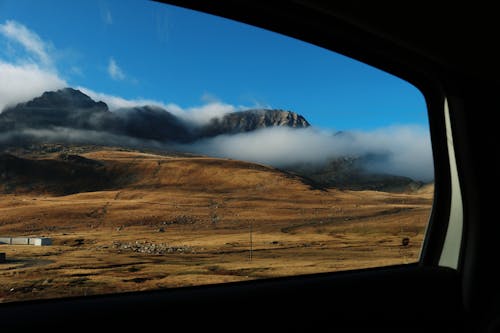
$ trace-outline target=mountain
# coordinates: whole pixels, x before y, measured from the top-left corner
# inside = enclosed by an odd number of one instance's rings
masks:
[[[293,128],[303,128],[311,126],[304,117],[292,111],[267,109],[254,109],[244,111],[229,113],[220,118],[214,118],[206,125],[199,130],[199,137],[212,137],[223,134],[233,134],[253,131],[259,129],[271,127],[281,126]]]
[[[72,88],[67,88],[43,93],[40,97],[4,110],[0,115],[0,131],[4,133],[10,131],[43,130],[54,130],[67,129],[86,130],[130,137],[138,139],[167,141],[183,141],[189,137],[189,131],[183,123],[168,111],[157,107],[147,106],[120,109],[113,112],[109,111],[108,106],[102,101],[96,102],[80,91]]]
[[[5,109],[0,115],[0,130],[3,132],[15,130],[36,129],[48,129],[56,127],[82,128],[91,129],[95,128],[96,124],[105,122],[105,119],[112,116],[106,104],[102,102],[96,102],[86,95],[77,90],[67,88],[52,92],[46,92],[42,95],[27,102],[18,104],[14,107]]]
[[[79,130],[87,130],[109,134],[131,137],[135,139],[152,140],[164,142],[192,142],[202,138],[211,137],[223,134],[233,134],[251,131],[261,128],[276,126],[286,126],[296,128],[306,127],[310,125],[302,116],[290,111],[266,109],[251,110],[226,114],[221,119],[215,118],[205,125],[197,126],[190,124],[162,108],[155,106],[142,106],[118,109],[111,112],[103,101],[96,102],[81,91],[71,88],[65,88],[55,91],[45,92],[41,96],[7,109],[0,113],[0,132],[5,133],[14,131],[74,129]]]

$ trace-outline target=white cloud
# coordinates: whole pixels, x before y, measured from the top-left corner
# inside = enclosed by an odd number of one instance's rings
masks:
[[[373,154],[384,157],[366,162],[365,167],[370,171],[405,176],[424,181],[433,180],[433,162],[429,134],[423,127],[415,126],[397,126],[362,132],[351,132],[336,136],[332,131],[320,131],[313,128],[295,129],[280,127],[269,128],[251,132],[232,135],[224,135],[202,140],[194,144],[180,147],[193,152],[214,156],[237,159],[266,164],[278,167],[284,167],[300,163],[322,164],[333,158],[349,155],[354,156],[361,156],[367,154]]]
[[[52,72],[42,69],[38,66],[33,64],[19,65],[14,65],[0,61],[0,113],[6,106],[12,106],[20,102],[24,102],[40,95],[44,92],[50,90],[55,90],[67,86],[67,83],[56,74]]]
[[[107,70],[108,70],[108,73],[113,80],[123,80],[125,79],[125,75],[122,69],[119,67],[114,59],[115,58],[110,58]]]
[[[201,106],[192,107],[185,109],[181,109],[177,112],[172,112],[183,118],[183,119],[196,125],[202,125],[208,122],[214,118],[219,118],[228,113],[235,112],[244,108],[245,107],[236,107],[232,105],[217,101],[213,101]],[[171,107],[172,110],[172,104]]]
[[[37,61],[36,62],[46,67],[52,67],[52,61],[48,51],[49,47],[47,43],[42,40],[37,34],[30,30],[24,25],[12,20],[7,20],[4,24],[0,24],[0,33],[10,40],[18,43],[24,47],[27,52],[35,56]]]
[[[7,40],[12,41],[22,46],[25,52],[13,62],[8,62],[4,60],[0,59],[0,112],[6,107],[29,100],[40,95],[45,91],[54,90],[67,86],[66,81],[59,76],[53,66],[53,62],[49,53],[49,44],[44,41],[35,33],[22,24],[12,20],[7,20],[4,24],[0,24],[0,36],[4,36]]]
[[[117,96],[96,92],[85,87],[76,87],[81,91],[97,101],[102,101],[106,103],[111,111],[112,111],[122,108],[127,108],[147,105],[160,107],[168,111],[187,122],[196,125],[202,125],[214,118],[219,118],[227,113],[234,112],[239,110],[248,109],[248,107],[240,106],[237,107],[229,104],[218,101],[214,98],[211,98],[209,102],[206,104],[199,106],[183,108],[176,104],[172,103],[166,103],[159,101],[148,99],[139,98],[135,99],[127,99]]]
[[[110,11],[109,10],[105,10],[104,12],[103,10],[102,16],[103,20],[106,24],[111,25],[113,23],[113,19]]]
[[[169,106],[159,101],[148,99],[136,98],[138,99],[126,99],[121,97],[103,93],[97,92],[85,87],[79,86],[76,88],[92,98],[93,100],[98,101],[102,101],[106,103],[111,111],[114,111],[121,108],[127,108],[148,105],[152,106],[156,106],[164,108],[168,108]]]
[[[71,66],[68,71],[70,75],[74,75],[82,77],[84,74],[81,68],[77,66]]]
[[[113,16],[111,12],[108,7],[108,5],[106,1],[99,1],[99,5],[101,18],[103,23],[107,25],[109,25],[113,24]]]

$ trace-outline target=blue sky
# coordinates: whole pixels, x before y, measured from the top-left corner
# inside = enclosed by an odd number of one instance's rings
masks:
[[[425,102],[420,92],[413,86],[393,76],[340,55],[294,39],[228,20],[150,1],[131,0],[127,1],[0,0],[0,64],[5,72],[0,71],[0,87],[9,79],[8,86],[25,85],[13,81],[16,70],[23,69],[24,81],[36,83],[26,71],[36,71],[41,84],[46,81],[48,88],[64,85],[86,88],[97,96],[117,97],[127,100],[155,101],[167,106],[184,110],[194,110],[210,104],[231,110],[235,108],[261,106],[291,110],[303,115],[316,127],[340,130],[367,130],[396,125],[417,125],[428,127]],[[5,85],[0,95],[10,103],[13,95]]]

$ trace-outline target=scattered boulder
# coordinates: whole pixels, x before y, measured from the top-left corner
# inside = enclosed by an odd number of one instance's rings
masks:
[[[125,250],[140,253],[152,255],[164,255],[168,253],[193,253],[194,251],[192,247],[186,246],[170,246],[165,243],[155,243],[144,241],[140,241],[123,243],[116,240],[113,244],[113,248],[120,250]]]

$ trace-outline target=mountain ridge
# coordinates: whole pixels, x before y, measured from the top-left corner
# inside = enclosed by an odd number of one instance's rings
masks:
[[[29,129],[47,129],[66,128],[84,130],[104,131],[111,134],[127,136],[138,139],[186,143],[223,134],[234,134],[256,130],[262,128],[277,126],[284,126],[294,128],[301,128],[310,126],[306,119],[295,112],[275,109],[251,109],[228,113],[219,118],[212,118],[207,124],[201,125],[192,124],[159,106],[146,105],[123,108],[111,111],[103,101],[95,101],[79,90],[71,88],[64,88],[56,91],[48,91],[30,100],[5,109],[0,114],[0,131],[4,133],[8,131],[21,131]]]
[[[174,186],[178,188],[187,188],[206,187],[204,191],[241,187],[238,189],[268,186],[274,186],[258,179],[269,177],[288,181],[295,186],[305,186],[311,189],[325,190],[306,178],[269,166],[243,161],[201,156],[190,156],[160,155],[111,147],[96,148],[69,154],[68,150],[22,156],[22,154],[0,153],[0,194],[45,194],[59,196],[88,192],[140,189],[150,188],[157,190],[162,187]],[[229,172],[243,172],[254,177],[253,181],[225,176]],[[176,170],[174,165],[182,166],[180,170]],[[149,172],[153,168],[155,172]]]

